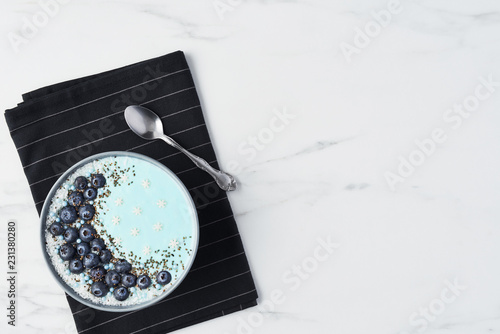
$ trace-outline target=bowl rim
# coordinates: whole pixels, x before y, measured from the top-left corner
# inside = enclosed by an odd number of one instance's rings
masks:
[[[133,152],[119,151],[109,151],[100,153],[84,158],[70,167],[62,174],[52,186],[43,204],[40,216],[41,246],[46,263],[52,275],[59,285],[63,288],[64,292],[79,302],[91,308],[103,311],[118,312],[134,311],[146,308],[159,302],[176,290],[190,271],[197,254],[199,243],[199,218],[197,213],[196,206],[191,195],[186,187],[178,177],[167,167],[156,160],[145,155]],[[92,161],[111,156],[126,156],[140,159],[150,163],[161,169],[169,175],[178,185],[188,198],[189,207],[192,211],[194,217],[193,236],[193,252],[188,264],[184,267],[186,268],[177,280],[175,284],[161,295],[143,303],[125,306],[109,306],[96,304],[82,297],[78,294],[60,277],[51,261],[50,256],[46,249],[45,241],[46,222],[52,198],[59,187],[67,177],[80,167]]]

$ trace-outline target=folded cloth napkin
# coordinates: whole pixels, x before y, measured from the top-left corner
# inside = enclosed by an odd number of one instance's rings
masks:
[[[256,305],[257,293],[231,208],[225,192],[220,190],[209,175],[195,167],[187,157],[160,141],[145,141],[130,131],[123,117],[124,107],[134,104],[143,105],[155,111],[164,121],[165,132],[192,152],[204,158],[215,168],[219,168],[206,126],[192,77],[184,55],[181,50],[167,55],[106,72],[45,87],[23,95],[23,102],[16,107],[5,112],[6,120],[19,155],[39,214],[50,188],[61,174],[75,163],[88,156],[107,151],[131,151],[149,156],[164,164],[176,174],[189,190],[196,204],[200,223],[200,240],[199,249],[193,266],[186,278],[172,294],[158,303],[143,310],[120,313],[99,311],[88,307],[67,296],[68,301],[79,333],[163,333],[182,328]]]

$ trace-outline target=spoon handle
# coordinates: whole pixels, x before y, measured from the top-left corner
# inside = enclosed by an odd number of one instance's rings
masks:
[[[236,189],[236,182],[233,176],[229,174],[222,171],[216,169],[209,165],[207,161],[191,153],[185,149],[171,138],[166,135],[159,137],[168,144],[178,149],[193,161],[196,166],[205,171],[213,177],[217,184],[220,188],[226,191],[231,191]]]

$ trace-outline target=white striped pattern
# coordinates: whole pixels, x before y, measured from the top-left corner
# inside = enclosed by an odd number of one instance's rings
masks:
[[[252,290],[235,296],[234,296],[206,306],[204,307],[199,308],[193,311],[188,312],[178,316],[165,320],[149,326],[137,331],[131,332],[128,334],[133,334],[138,333],[144,330],[158,325],[166,322],[171,321],[176,319],[196,312],[210,307],[219,304],[242,296],[253,292],[257,290],[255,289]],[[240,303],[240,310],[242,310],[242,306]]]
[[[202,228],[213,224],[224,220],[230,218],[234,216],[233,214],[232,214],[228,216],[217,220],[211,222],[203,225],[204,226],[200,226],[200,228]]]
[[[200,107],[200,105],[195,105],[197,106],[190,107],[171,114],[160,117],[163,119],[195,108]],[[43,179],[30,184],[30,187],[36,184],[44,181],[51,178],[62,175],[64,172],[51,176]],[[198,168],[199,167],[195,167],[179,172],[179,174],[182,173],[186,172],[190,170]],[[116,112],[115,114],[109,115],[99,119],[96,120],[98,120],[117,114]],[[212,160],[214,161],[209,162],[209,164],[216,162],[216,160]],[[123,110],[119,112],[117,113],[122,113],[123,111]],[[22,147],[29,145],[31,144],[27,144]],[[21,146],[18,150],[22,148]],[[83,125],[87,124],[89,123],[86,123]],[[78,126],[78,127],[82,126],[82,125]],[[36,203],[37,204],[41,202]]]
[[[203,123],[198,125],[197,125],[187,129],[182,130],[172,134],[169,134],[169,136],[171,136],[179,134],[205,125],[207,124]],[[138,148],[146,146],[151,144],[155,142],[155,141],[150,140],[152,141],[149,141],[140,145],[133,147],[129,149],[126,150],[128,151],[132,151]]]
[[[235,275],[229,278],[224,279],[219,281],[202,287],[194,290],[192,290],[174,297],[166,299],[157,304],[157,305],[168,301],[173,299],[190,293],[219,283],[233,278],[236,277],[249,273],[249,271],[243,273]],[[142,310],[137,310],[135,311],[129,312],[117,317],[104,322],[79,332],[80,333],[82,333],[95,328],[111,322],[121,318],[140,311]],[[252,292],[256,290],[254,288],[253,290],[230,298],[227,300],[232,299]],[[170,319],[174,319],[190,313],[193,313],[191,312]],[[74,313],[75,314],[85,310],[89,308],[87,308],[85,309],[84,309]],[[206,307],[213,306],[211,305],[210,305]],[[216,302],[214,305],[217,304]],[[158,324],[162,322],[157,323]]]
[[[39,183],[48,179],[62,175],[64,172],[43,179],[35,182],[29,185],[30,187],[35,184]],[[198,167],[193,167],[195,168],[190,168],[179,172],[175,174],[180,174],[194,169],[198,169]],[[45,200],[45,199],[35,203],[35,205],[37,205],[44,202]],[[209,164],[216,162],[216,160],[212,160],[214,161],[209,162]]]
[[[110,135],[81,145],[61,152],[45,157],[34,162],[24,166],[23,168],[26,168],[48,159],[77,149],[103,140],[126,132],[133,131],[130,129],[127,129],[120,131]],[[171,134],[173,135],[187,131],[201,126],[206,124],[201,124],[191,128],[177,132],[178,133]],[[130,151],[132,149],[130,149],[126,151]],[[145,145],[141,145],[139,146],[143,146]]]
[[[243,255],[245,253],[243,250],[243,252],[233,255],[217,261],[211,263],[206,265],[195,268],[190,270],[190,272],[192,272],[208,267],[221,262],[225,261],[229,259]]]
[[[116,115],[123,112],[123,110],[100,118],[91,121],[74,127],[63,130],[58,132],[39,139],[24,145],[17,148],[18,151],[24,148],[33,144],[44,140],[60,134],[63,133],[70,131],[97,121]]]
[[[230,277],[222,279],[213,283],[208,284],[203,286],[186,292],[172,297],[168,297],[157,303],[158,305],[163,303],[191,293],[197,291],[201,290],[203,289],[231,279],[237,277],[241,276],[250,272],[250,270],[248,270],[248,271],[234,275]],[[73,313],[73,315],[77,314],[90,308],[88,307],[84,307],[84,308],[80,310]],[[128,313],[127,314],[138,312],[136,311],[132,311]]]
[[[198,247],[198,249],[199,249],[215,244],[225,240],[233,238],[240,235],[238,234],[240,233],[236,233],[236,234],[223,238],[220,239],[216,241],[206,244],[203,245]]]
[[[248,271],[226,278],[222,279],[218,281],[189,291],[178,295],[173,297],[169,297],[157,303],[157,304],[161,304],[163,303],[187,294],[206,288],[231,279],[248,273],[251,271],[249,269]],[[77,314],[88,309],[90,307],[86,307],[82,309],[73,313],[73,315]],[[137,311],[133,311],[128,313],[127,314],[138,312]]]
[[[38,122],[40,121],[66,112],[77,108],[94,102],[120,93],[132,88],[134,88],[153,81],[166,77],[185,71],[189,70],[189,68],[186,68],[181,70],[167,74],[163,76],[157,77],[145,82],[135,85],[119,91],[112,93],[84,103],[58,112],[38,119],[34,121],[25,124],[9,131],[11,133],[17,130]]]
[[[199,168],[196,166],[191,168],[190,168],[180,172],[175,173],[178,175],[188,171],[194,170]],[[211,165],[217,161],[218,160],[214,160],[209,162],[207,162]]]
[[[196,208],[198,209],[202,209],[202,208],[214,203],[221,201],[225,199],[228,199],[227,195],[226,197],[221,198],[217,200],[213,201],[210,202],[202,205],[197,206]]]
[[[132,88],[140,86],[156,80],[189,70],[186,68],[181,70],[161,76],[127,88],[72,107],[41,118],[10,130],[11,133],[15,131],[41,121],[67,112],[75,109],[123,92]],[[256,291],[254,289],[243,293],[217,302],[180,315],[157,323],[133,332],[129,334],[137,333],[156,326],[163,323],[168,322],[227,301],[243,296]],[[75,130],[89,124],[120,114],[123,110],[111,114],[50,135],[36,140],[17,148],[18,151],[31,145],[50,138],[60,134]],[[53,157],[120,134],[131,130],[127,129],[74,148],[52,155],[36,161],[23,167],[26,168]],[[247,271],[218,281],[173,297],[165,299],[159,303],[167,302],[178,297],[206,288],[231,279],[251,272]],[[237,254],[191,270],[194,271],[202,269],[221,262],[245,254],[242,252]],[[120,316],[84,330],[78,333],[85,332],[128,315],[140,311],[138,310]],[[152,100],[144,103],[146,104],[196,87],[190,87]],[[238,236],[238,233],[201,246],[201,248]],[[64,173],[60,173],[49,177],[48,177],[30,184],[30,187],[46,180],[62,175]],[[197,105],[177,112],[160,118],[165,118],[201,106]],[[180,131],[172,135],[179,134],[204,125],[200,124],[191,128]],[[233,215],[203,225],[206,226],[233,217]],[[152,143],[150,142],[129,149],[129,151]],[[196,166],[177,173],[183,173],[197,168]],[[207,205],[226,199],[225,197],[209,203]],[[85,308],[72,314],[81,313],[89,308]],[[193,147],[196,148],[209,144],[209,142]],[[165,159],[180,152],[176,153],[159,159],[160,160]],[[192,188],[193,189],[213,183],[212,182]],[[37,205],[43,202],[43,200],[35,204]],[[210,164],[217,162],[214,159]],[[241,303],[239,308],[242,309]],[[221,314],[224,315],[224,310]]]
[[[33,144],[63,133],[73,130],[77,129],[84,126],[110,117],[115,116],[124,112],[124,109],[119,111],[93,120],[79,125],[74,127],[63,130],[58,132],[39,139],[37,140],[24,145],[17,148],[18,151],[24,148]],[[196,105],[168,115],[162,116],[161,119],[165,119],[166,118],[195,108],[200,107],[200,105]],[[140,105],[148,104],[152,101],[148,101]],[[168,95],[164,95],[166,96],[162,96],[162,98],[170,96]]]
[[[131,131],[130,129],[126,129],[121,131],[120,131],[108,136],[104,137],[101,138],[91,142],[84,144],[75,147],[58,153],[45,157],[23,167],[24,168],[26,168],[53,157],[60,155],[64,153],[69,152],[74,150],[103,140],[112,137],[126,132]]]
[[[183,153],[179,151],[178,152],[171,154],[161,158],[157,159],[158,161],[163,160],[176,155],[181,154]],[[188,149],[191,150],[210,144],[211,144],[210,140],[209,142],[204,143],[191,148]]]
[[[57,174],[54,175],[43,179],[35,182],[29,185],[30,187],[34,185],[49,179],[62,175],[64,172]],[[36,203],[37,204],[40,202]]]
[[[208,182],[204,184],[193,187],[187,190],[190,191],[191,191],[197,188],[205,186],[211,184],[215,183],[214,179],[213,181]]]

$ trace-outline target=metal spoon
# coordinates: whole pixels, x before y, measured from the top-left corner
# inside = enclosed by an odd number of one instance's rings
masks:
[[[132,131],[144,139],[150,140],[159,139],[163,140],[168,144],[178,149],[192,160],[196,166],[205,171],[213,177],[220,188],[226,191],[231,191],[236,189],[236,182],[233,176],[224,172],[218,170],[212,167],[203,159],[189,152],[171,138],[164,134],[162,122],[159,116],[149,109],[142,106],[133,105],[127,107],[124,113],[126,122]]]

